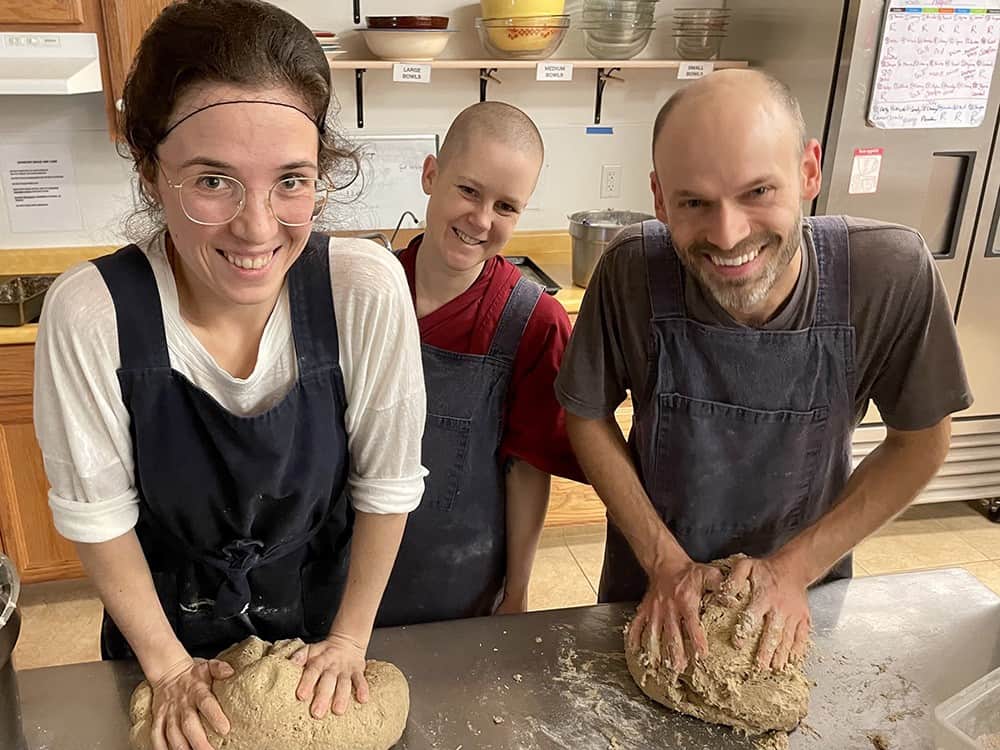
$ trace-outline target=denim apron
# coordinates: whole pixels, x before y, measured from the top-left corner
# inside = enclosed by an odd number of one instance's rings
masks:
[[[635,394],[635,419],[629,442],[645,489],[660,517],[693,561],[706,562],[736,553],[757,557],[770,555],[828,511],[838,500],[851,472],[851,438],[854,427],[854,333],[850,320],[848,228],[841,217],[805,218],[804,229],[811,234],[817,257],[818,281],[813,325],[800,331],[708,326],[688,317],[684,304],[684,269],[673,248],[668,228],[657,220],[642,223],[652,311],[649,372],[643,394]],[[640,600],[648,582],[623,533],[609,520],[599,599],[603,602]],[[830,572],[829,579],[851,576],[851,558],[847,555]]]
[[[286,277],[299,379],[283,399],[263,413],[246,417],[233,414],[171,367],[159,295],[153,272],[145,255],[134,244],[94,261],[108,286],[116,310],[121,366],[117,373],[123,400],[129,414],[140,515],[135,530],[151,571],[158,598],[177,637],[193,655],[208,656],[252,634],[268,640],[294,637],[323,638],[338,608],[345,581],[354,516],[345,492],[349,462],[344,416],[346,405],[330,281],[328,238],[315,233]],[[102,630],[103,658],[133,658],[132,650],[112,620],[105,614]]]
[[[423,344],[422,355],[427,402],[427,419],[422,445],[422,461],[429,473],[421,506],[409,515],[403,540],[375,623],[381,627],[490,615],[502,600],[506,570],[506,497],[505,474],[498,455],[503,431],[507,390],[519,342],[543,289],[522,277],[511,291],[487,355],[459,354]]]

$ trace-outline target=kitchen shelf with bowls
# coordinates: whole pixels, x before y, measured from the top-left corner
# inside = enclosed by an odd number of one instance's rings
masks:
[[[488,82],[500,82],[494,74],[500,70],[535,69],[540,62],[571,64],[574,69],[592,69],[596,71],[595,124],[600,124],[604,88],[608,80],[624,80],[612,74],[625,70],[677,69],[692,61],[688,59],[610,59],[606,60],[590,58],[568,59],[547,58],[543,61],[532,59],[437,59],[421,63],[440,70],[479,70],[480,100],[485,102]],[[357,128],[364,128],[364,104],[363,83],[365,74],[370,70],[390,70],[400,62],[419,62],[412,60],[399,61],[376,59],[331,59],[330,64],[331,70],[354,70],[356,87]],[[747,68],[750,62],[744,60],[711,60],[714,69]]]

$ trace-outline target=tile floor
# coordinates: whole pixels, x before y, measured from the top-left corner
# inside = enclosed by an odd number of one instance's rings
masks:
[[[1000,595],[1000,524],[993,524],[969,503],[915,506],[860,545],[855,554],[855,575],[874,575],[941,567],[963,567]],[[16,668],[22,669],[99,659],[97,637],[102,610],[92,587],[85,580],[24,586],[22,597],[23,630],[14,656]],[[546,529],[538,552],[529,594],[529,606],[535,610],[594,604],[603,556],[603,524]]]

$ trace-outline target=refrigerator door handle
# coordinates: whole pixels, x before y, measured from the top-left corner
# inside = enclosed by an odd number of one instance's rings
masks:
[[[935,151],[925,207],[922,218],[920,229],[933,255],[941,259],[955,257],[964,214],[977,153],[973,151]]]

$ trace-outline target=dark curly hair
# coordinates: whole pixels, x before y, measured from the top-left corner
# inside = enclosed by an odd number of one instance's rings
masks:
[[[133,161],[136,172],[150,182],[156,181],[156,149],[165,134],[178,101],[190,88],[205,83],[221,83],[250,87],[273,86],[288,88],[300,96],[320,130],[318,165],[320,175],[337,187],[352,182],[360,170],[358,155],[332,125],[330,107],[332,88],[329,64],[321,47],[311,30],[292,15],[262,0],[177,0],[162,11],[143,35],[125,84],[119,123],[119,153]],[[160,207],[145,191],[140,180],[139,199],[142,207],[126,221],[128,235],[148,234],[151,226],[162,227]]]

